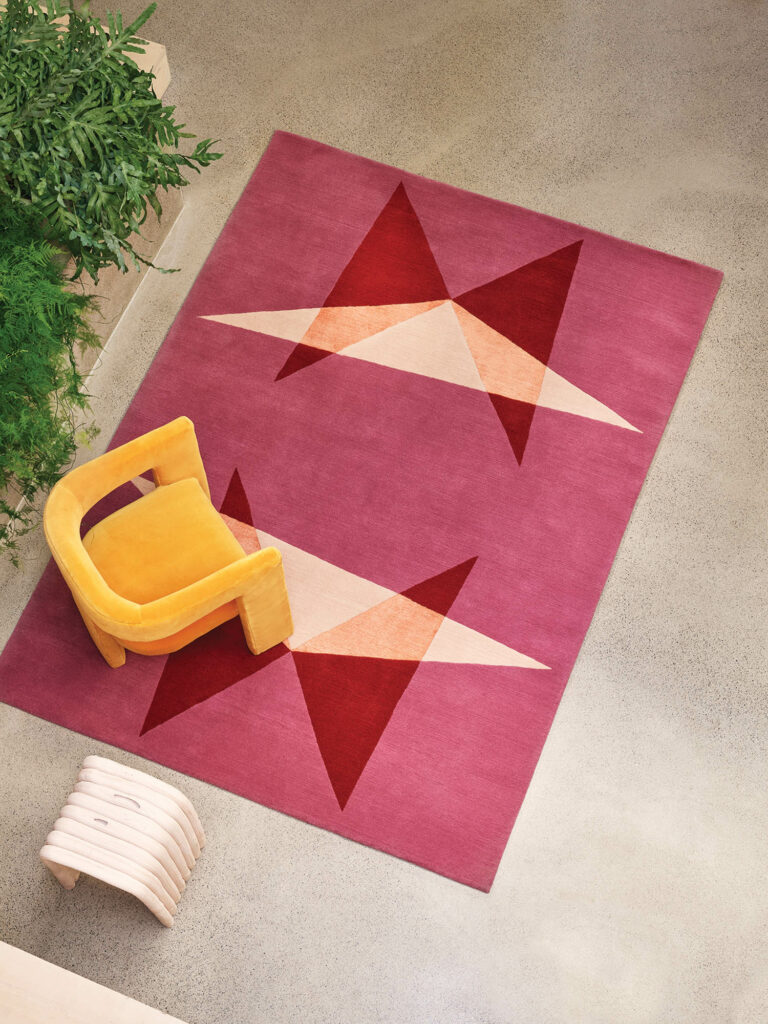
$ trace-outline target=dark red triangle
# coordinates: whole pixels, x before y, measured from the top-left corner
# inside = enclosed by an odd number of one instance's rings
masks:
[[[489,393],[489,397],[505,431],[518,463],[521,464],[523,456],[527,443],[533,417],[536,410],[536,405],[508,398],[497,394]]]
[[[293,656],[320,751],[340,807],[344,808],[397,705],[420,662],[416,661],[294,651]],[[477,559],[473,557],[404,591],[404,596],[443,615],[447,614]]]
[[[264,668],[273,661],[288,653],[288,649],[282,643],[255,657],[247,647],[240,619],[234,618],[189,644],[180,650],[168,656],[141,731],[141,735]]]
[[[424,302],[447,298],[449,294],[418,217],[401,182],[380,213],[335,283],[323,306],[366,306]],[[298,343],[274,379],[280,380],[325,358],[332,353]]]
[[[404,661],[342,655],[310,653],[294,651],[293,657],[320,752],[340,807],[344,808],[379,740],[397,704],[419,665],[419,661]]]
[[[288,652],[284,644],[280,644],[257,656],[252,655],[245,642],[240,617],[233,619],[168,656],[140,733],[142,734],[235,684]],[[222,513],[248,525],[253,525],[251,509],[239,472],[235,468],[220,509]]]
[[[578,241],[461,295],[455,298],[464,308],[546,365],[550,357],[554,340],[564,307],[582,243]]]
[[[320,361],[333,354],[329,351],[300,343],[297,343],[274,379],[279,380]]]
[[[444,616],[447,615],[453,603],[477,560],[475,556],[447,570],[404,591],[403,595],[411,600]]]
[[[325,306],[354,306],[423,302],[450,297],[420,222],[408,197],[404,186],[401,182],[386,204],[336,282],[325,302]]]
[[[252,513],[238,470],[235,469],[219,512],[244,524],[253,526]]]

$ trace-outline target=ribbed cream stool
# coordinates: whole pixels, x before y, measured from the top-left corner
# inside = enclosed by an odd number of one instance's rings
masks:
[[[181,894],[205,842],[205,836],[197,814],[188,798],[176,788],[147,774],[100,756],[87,756],[73,790],[39,854],[43,862],[66,889],[73,889],[81,871],[134,895],[167,927],[171,927]]]

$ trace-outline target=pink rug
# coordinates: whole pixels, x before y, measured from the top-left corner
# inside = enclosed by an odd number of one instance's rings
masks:
[[[184,413],[195,422],[214,499],[225,514],[239,521],[244,544],[274,543],[282,550],[297,629],[290,642],[254,659],[235,621],[168,659],[131,656],[121,670],[108,669],[92,645],[54,565],[49,565],[0,661],[1,700],[486,891],[491,883],[609,569],[721,280],[715,270],[425,179],[290,134],[275,134],[113,440],[115,445]],[[128,484],[109,507],[139,495]]]

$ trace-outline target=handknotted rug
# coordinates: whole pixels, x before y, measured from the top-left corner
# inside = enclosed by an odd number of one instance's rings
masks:
[[[0,661],[0,700],[481,889],[488,891],[616,551],[722,278],[713,269],[429,180],[290,134],[276,133],[233,212],[112,442],[114,446],[184,413],[194,421],[215,502],[250,547],[275,544],[282,552],[297,631],[288,642],[256,658],[247,651],[237,619],[168,658],[129,657],[118,671],[107,667],[92,644],[54,564],[49,565]],[[101,511],[139,495],[141,479]]]

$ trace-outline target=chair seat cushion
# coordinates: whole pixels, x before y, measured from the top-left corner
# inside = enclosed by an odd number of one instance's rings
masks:
[[[197,481],[191,478],[160,487],[112,514],[94,526],[83,539],[83,543],[100,574],[113,590],[126,599],[143,604],[177,591],[244,557],[244,551],[226,526]]]

